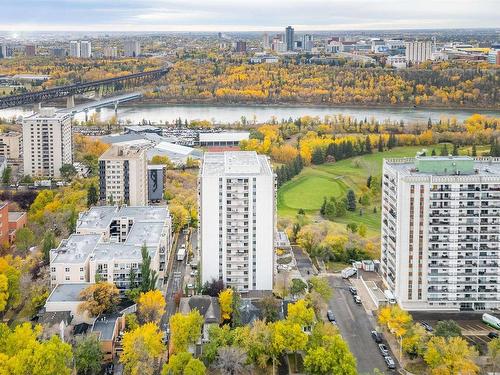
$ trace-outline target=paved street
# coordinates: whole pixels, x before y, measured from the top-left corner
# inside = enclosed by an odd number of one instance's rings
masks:
[[[162,330],[166,330],[168,323],[169,317],[175,313],[176,308],[174,300],[175,293],[179,290],[183,290],[184,287],[183,282],[186,270],[187,258],[187,255],[183,261],[177,261],[177,250],[186,242],[186,234],[180,232],[176,247],[172,250],[171,254],[172,260],[169,264],[172,268],[167,272],[168,278],[165,295],[167,303],[165,314],[162,317],[160,324]]]
[[[291,247],[297,264],[297,266],[302,276],[307,280],[313,276],[314,276],[315,272],[313,265],[310,259],[303,249],[295,245]]]
[[[329,276],[328,278],[333,290],[333,296],[329,304],[329,309],[333,311],[337,321],[338,327],[344,339],[348,342],[350,349],[356,358],[359,374],[373,374],[376,368],[387,374],[391,373],[387,368],[386,364],[379,350],[377,345],[373,340],[370,333],[374,328],[375,322],[368,315],[363,307],[355,304],[348,288],[350,284],[339,276]],[[392,355],[393,359],[397,362],[396,358]]]

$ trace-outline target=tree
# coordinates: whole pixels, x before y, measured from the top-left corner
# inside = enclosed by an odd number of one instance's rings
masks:
[[[209,282],[205,282],[202,288],[202,294],[211,296],[212,297],[218,297],[221,292],[225,288],[224,283],[222,280],[217,280],[213,279]]]
[[[313,341],[304,358],[304,366],[306,373],[316,375],[338,374],[339,375],[353,375],[357,374],[356,367],[356,361],[349,349],[347,344],[338,333],[337,334],[321,335],[319,342],[309,339]]]
[[[444,144],[441,149],[440,154],[440,156],[449,156],[449,152],[448,149],[447,144]]]
[[[60,171],[59,169],[62,178],[69,181],[70,180],[75,176],[76,176],[77,172],[76,168],[71,164],[64,164],[60,167]]]
[[[365,147],[366,153],[372,153],[372,146],[371,141],[369,136],[367,136],[365,140]]]
[[[172,217],[173,231],[178,232],[187,225],[189,224],[190,219],[190,215],[188,210],[183,206],[177,202],[173,201],[169,206],[169,210]]]
[[[353,233],[356,233],[358,230],[358,224],[354,222],[351,222],[346,225],[347,230]]]
[[[152,323],[147,323],[132,331],[125,332],[122,342],[123,344],[123,352],[119,360],[124,364],[125,372],[134,375],[150,375],[154,374],[155,370],[154,362],[161,357],[165,348],[162,342],[162,333],[156,324]]]
[[[138,299],[137,306],[139,320],[143,323],[159,323],[160,320],[165,311],[166,302],[160,290],[152,290],[150,291],[141,293]]]
[[[367,178],[367,182],[366,184],[367,188],[370,188],[371,186],[372,179],[372,175],[371,175]]]
[[[176,353],[184,351],[187,351],[189,345],[196,343],[201,334],[201,330],[203,323],[203,318],[197,310],[193,310],[188,314],[184,315],[180,313],[177,313],[171,316],[169,320],[169,324],[171,332],[171,340],[173,352]]]
[[[246,364],[247,360],[247,355],[243,349],[236,347],[231,347],[225,346],[218,349],[216,362],[214,367],[220,371],[222,375],[240,375],[246,373],[248,369]]]
[[[35,242],[35,236],[32,230],[26,227],[25,227],[16,231],[16,233],[15,244],[18,249],[24,252],[26,252]]]
[[[172,355],[167,365],[166,363],[162,370],[162,375],[201,375],[205,374],[206,370],[205,366],[200,360],[193,358],[191,353],[187,352],[182,352]]]
[[[431,369],[431,373],[436,375],[449,374],[477,374],[480,368],[474,363],[477,356],[477,352],[473,347],[468,345],[467,341],[459,337],[452,337],[448,338],[435,336],[430,339],[427,345],[427,349],[424,355],[424,360]]]
[[[267,322],[273,322],[279,319],[279,312],[280,304],[278,300],[274,296],[270,295],[266,295],[266,296],[262,298],[260,302],[262,318]]]
[[[20,258],[9,255],[0,258],[0,313],[11,307],[17,307],[20,301],[21,293],[20,289],[21,269],[21,262]]]
[[[320,148],[316,148],[313,152],[311,162],[316,165],[323,164],[325,161],[324,153],[322,149]]]
[[[378,320],[380,324],[387,327],[389,331],[393,333],[398,337],[404,336],[410,327],[412,322],[412,318],[410,314],[403,310],[397,305],[383,307],[380,311],[378,315]]]
[[[209,337],[209,342],[203,346],[203,358],[206,363],[210,364],[216,359],[218,352],[219,348],[233,345],[236,330],[231,330],[230,326],[226,324],[221,327],[214,325],[210,326],[208,331]]]
[[[425,348],[428,336],[424,328],[419,324],[413,324],[407,331],[402,339],[402,346],[403,350],[411,356],[414,357],[421,355],[423,355]]]
[[[218,299],[221,311],[221,317],[222,321],[226,321],[231,319],[231,315],[233,311],[233,290],[229,288],[225,290],[224,290],[219,293]]]
[[[50,250],[55,249],[57,245],[54,233],[51,231],[47,231],[44,235],[42,241],[42,249],[43,257],[45,264],[48,264],[50,259]]]
[[[314,310],[308,306],[308,304],[303,298],[294,303],[288,305],[288,310],[287,321],[298,324],[302,327],[312,326],[314,322],[315,318]]]
[[[141,266],[141,291],[144,292],[155,289],[157,281],[157,274],[155,270],[151,270],[150,265],[151,267],[151,256],[149,255],[149,251],[145,242],[141,248],[142,261]]]
[[[285,352],[289,352],[296,353],[305,349],[308,341],[308,336],[302,329],[301,325],[297,323],[293,323],[287,320],[288,321],[279,321],[271,324],[272,340],[272,353],[279,355]],[[273,357],[273,363],[274,361],[274,355]]]
[[[101,344],[98,338],[94,335],[88,335],[78,339],[74,351],[75,366],[77,370],[78,374],[90,375],[99,374],[101,370],[101,365],[103,358],[103,354],[101,348]]]
[[[99,199],[96,186],[92,183],[89,187],[87,191],[87,207],[89,208],[92,206],[97,204]]]
[[[290,293],[295,296],[300,295],[307,291],[307,284],[305,283],[300,279],[292,279],[292,282],[290,286]]]
[[[174,167],[174,165],[168,156],[156,155],[154,155],[151,160],[150,163],[150,164],[155,165],[165,165],[168,167],[166,168],[173,169]]]
[[[499,338],[495,338],[488,343],[488,354],[492,361],[493,369],[495,373],[499,366],[500,368],[500,340]]]
[[[354,191],[351,189],[349,189],[347,195],[347,210],[351,211],[355,211],[356,209],[356,197]]]
[[[78,307],[79,311],[87,311],[89,315],[94,317],[104,313],[108,313],[114,311],[119,301],[119,291],[115,285],[116,284],[105,282],[97,282],[99,283],[92,284],[80,292],[80,298],[83,300]]]
[[[462,335],[460,326],[453,320],[445,320],[443,321],[439,321],[436,326],[435,332],[435,336],[446,337],[446,338],[451,337],[459,337]]]
[[[61,341],[58,335],[52,336],[49,340],[43,341],[38,339],[42,332],[42,327],[39,325],[32,327],[30,323],[25,323],[18,325],[12,330],[5,324],[0,323],[0,360],[2,364],[0,370],[1,374],[12,375],[44,374],[53,375],[69,375],[71,371],[72,354],[70,345]]]
[[[366,237],[367,231],[367,229],[365,225],[364,224],[360,224],[358,230],[359,235],[362,237]]]
[[[309,284],[311,285],[312,290],[318,293],[326,303],[327,302],[331,299],[333,293],[329,283],[327,279],[322,277],[314,276],[309,280]]]
[[[9,166],[8,166],[3,170],[2,175],[2,183],[5,184],[9,184],[11,180],[12,172],[12,168]]]
[[[477,150],[475,142],[472,146],[472,151],[471,156],[476,157],[477,155]]]

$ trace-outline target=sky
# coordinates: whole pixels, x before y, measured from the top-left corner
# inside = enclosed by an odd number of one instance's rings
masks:
[[[0,0],[0,30],[15,33],[21,31],[222,31],[269,31],[280,30],[287,25],[293,25],[296,30],[355,30],[388,29],[455,28],[500,27],[500,7],[499,0],[146,0]]]

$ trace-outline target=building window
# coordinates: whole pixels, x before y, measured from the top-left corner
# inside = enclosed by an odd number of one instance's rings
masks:
[[[56,268],[55,267],[51,267],[51,272],[56,272]]]
[[[65,272],[70,272],[70,268],[68,267],[66,267],[65,270]]]

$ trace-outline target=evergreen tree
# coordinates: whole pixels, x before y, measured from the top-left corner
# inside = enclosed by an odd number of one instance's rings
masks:
[[[325,211],[324,218],[325,216],[328,220],[332,220],[336,217],[337,213],[337,202],[335,198],[331,196],[330,200],[328,200],[325,206]]]
[[[432,127],[432,121],[430,117],[429,116],[428,123],[428,129],[431,129]]]
[[[350,189],[347,194],[347,210],[351,211],[355,211],[356,209],[356,199],[354,191],[351,189]]]
[[[380,136],[379,139],[378,146],[378,150],[379,152],[383,152],[384,150],[384,146],[382,136]]]
[[[449,154],[448,148],[446,143],[442,147],[440,154],[440,156],[448,156]]]
[[[458,156],[458,146],[455,142],[453,145],[453,149],[452,154],[454,156]]]
[[[146,292],[155,289],[157,280],[157,276],[156,271],[150,269],[151,262],[151,258],[147,248],[146,243],[144,243],[141,249],[142,260],[141,269],[141,291]]]
[[[336,202],[336,216],[338,217],[342,217],[346,215],[346,200],[344,199],[341,200]]]
[[[320,209],[320,214],[323,216],[325,216],[325,208],[326,210],[327,200],[325,196],[322,204],[322,205]]]
[[[474,143],[472,146],[472,156],[475,157],[477,156],[477,151],[476,146]]]
[[[431,157],[432,156],[436,156],[436,152],[435,149],[432,149]]]
[[[366,185],[369,189],[371,187],[372,177],[372,175],[370,175],[367,179]]]
[[[96,186],[92,183],[89,187],[87,193],[87,207],[89,208],[94,205],[97,204],[98,200],[98,196]]]
[[[365,142],[365,147],[366,153],[372,153],[372,147],[371,143],[370,138],[371,137],[367,136]]]
[[[316,165],[323,164],[325,160],[324,154],[321,148],[317,148],[315,149],[314,149],[311,160],[312,163]]]

